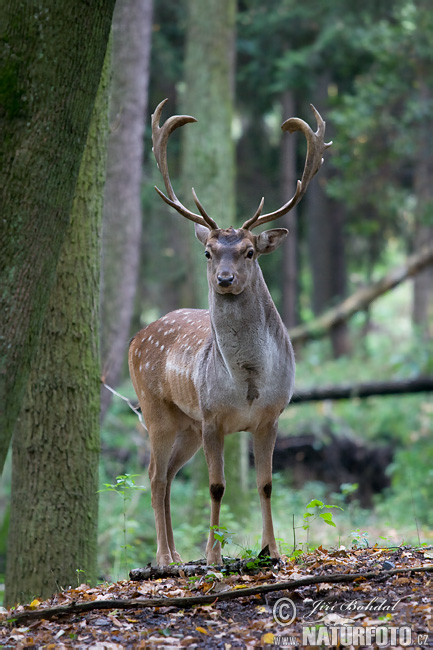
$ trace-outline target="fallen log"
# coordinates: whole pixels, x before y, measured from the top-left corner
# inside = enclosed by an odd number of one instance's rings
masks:
[[[359,398],[365,398],[373,396],[378,396],[428,392],[433,391],[433,377],[429,376],[424,376],[411,379],[388,381],[375,381],[356,384],[341,385],[339,386],[318,387],[302,390],[303,389],[296,390],[290,403],[297,404],[314,401],[335,400]]]
[[[366,309],[372,302],[385,293],[394,288],[407,279],[417,274],[433,262],[433,243],[429,243],[416,253],[407,258],[404,264],[393,269],[382,278],[368,286],[361,288],[338,305],[330,309],[310,323],[298,326],[289,330],[289,334],[293,343],[298,344],[325,336],[331,328],[347,320],[355,313]]]

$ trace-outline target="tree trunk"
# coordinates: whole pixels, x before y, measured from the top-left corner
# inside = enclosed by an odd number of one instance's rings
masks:
[[[419,128],[418,153],[416,159],[415,182],[415,190],[417,201],[415,235],[415,251],[420,250],[422,246],[433,241],[433,215],[432,211],[433,199],[433,189],[432,185],[433,171],[433,135],[432,131],[433,123],[431,113],[426,117]],[[414,283],[413,314],[413,321],[426,339],[433,339],[433,266],[429,266],[416,277]],[[425,107],[431,106],[433,99],[433,90],[422,76],[418,81],[420,89],[420,105]]]
[[[194,187],[206,210],[222,229],[235,223],[235,195],[234,148],[231,134],[234,94],[234,37],[236,0],[188,0],[188,16],[185,64],[185,88],[182,98],[182,112],[197,117],[198,123],[185,126],[183,130],[182,192],[185,204],[192,203],[191,187]],[[188,229],[189,257],[189,281],[195,306],[207,306],[207,292],[206,271],[202,245],[195,241],[191,224],[186,224]]]
[[[306,199],[308,230],[308,245],[313,283],[312,302],[313,312],[317,316],[345,296],[347,275],[344,246],[344,216],[343,207],[327,197],[324,190],[326,179],[330,173],[328,165],[323,173],[311,183]],[[335,358],[347,353],[350,348],[346,323],[342,322],[336,325],[331,332],[331,340],[333,352]],[[326,74],[320,78],[318,86],[318,93],[321,103],[325,103],[327,97],[328,75]]]
[[[111,129],[108,146],[107,173],[104,202],[103,225],[103,247],[101,309],[101,348],[102,370],[106,383],[114,387],[118,384],[123,364],[126,358],[137,283],[141,237],[141,191],[144,126],[147,115],[147,93],[152,20],[152,0],[118,0],[113,17],[113,72],[110,115]],[[111,393],[102,386],[101,399],[101,422],[111,401]]]
[[[93,582],[96,578],[97,544],[100,381],[99,328],[100,227],[105,170],[106,139],[108,130],[108,54],[80,169],[71,216],[71,221],[57,268],[56,281],[52,291],[37,352],[34,356],[25,398],[13,440],[11,521],[9,531],[6,582],[6,603],[25,602],[35,596],[46,598],[59,589],[84,581]]]
[[[282,295],[282,319],[287,328],[296,326],[299,321],[298,298],[298,269],[297,222],[297,208],[295,207],[284,219],[283,226],[289,230],[289,235],[283,243],[283,272]],[[281,141],[281,202],[282,206],[292,196],[296,187],[296,140],[294,136],[289,137],[285,134]],[[296,115],[294,96],[292,91],[286,91],[282,97],[283,121]]]
[[[188,0],[188,18],[185,69],[186,86],[182,100],[182,112],[196,117],[198,122],[183,128],[182,188],[185,204],[191,203],[191,188],[194,187],[206,210],[222,229],[235,224],[235,153],[231,134],[234,94],[234,36],[236,1],[231,0]],[[225,442],[225,469],[227,488],[224,500],[234,512],[242,514],[246,486],[245,457],[247,452],[246,433],[227,436]],[[191,304],[202,307],[207,305],[207,291],[206,268],[202,245],[195,240],[191,224],[185,224],[189,251],[189,267],[188,282]],[[196,462],[195,473],[197,484],[207,484],[208,475],[201,454]]]
[[[0,21],[4,29],[2,44],[2,130],[0,184],[2,211],[0,226],[0,283],[2,290],[0,301],[1,324],[0,341],[0,469],[2,469],[21,404],[54,279],[56,266],[68,225],[76,183],[109,36],[114,0],[96,1],[91,3],[30,0],[26,2],[3,2],[0,9]]]

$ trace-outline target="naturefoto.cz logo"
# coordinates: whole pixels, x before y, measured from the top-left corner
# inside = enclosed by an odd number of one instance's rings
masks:
[[[357,647],[361,646],[390,647],[409,647],[415,644],[423,646],[428,645],[428,635],[413,634],[410,626],[363,626],[355,625],[353,619],[343,617],[335,613],[327,616],[313,625],[305,623],[305,618],[309,618],[312,612],[304,617],[302,628],[301,639],[297,636],[275,636],[273,643],[282,646],[291,646],[295,645],[328,647],[353,646]],[[281,626],[289,626],[294,622],[297,616],[296,607],[293,601],[288,598],[281,598],[273,605],[273,614],[275,622]],[[350,611],[371,610],[377,603],[370,602],[366,604],[351,602]],[[318,606],[318,601],[312,603],[313,613],[324,609]],[[343,608],[347,611],[349,607],[346,602]],[[388,608],[384,601],[380,607]],[[337,609],[333,606],[333,612]]]
[[[317,626],[304,626],[302,629],[302,645],[337,646],[369,646],[374,645],[378,647],[408,647],[412,645],[412,632],[410,627],[405,626],[401,627],[379,626],[372,627],[352,626],[341,626],[335,627]]]

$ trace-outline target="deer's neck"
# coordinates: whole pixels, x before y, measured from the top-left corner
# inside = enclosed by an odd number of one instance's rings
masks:
[[[219,294],[210,287],[209,296],[209,308],[213,340],[214,362],[223,364],[231,375],[254,371],[259,372],[265,366],[271,352],[277,352],[278,345],[283,347],[281,351],[283,355],[289,343],[287,334],[264,281],[260,267],[253,281],[240,295],[224,294]]]

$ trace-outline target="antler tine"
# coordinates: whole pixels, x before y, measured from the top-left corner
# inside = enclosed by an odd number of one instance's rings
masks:
[[[211,226],[211,229],[218,229],[218,227],[216,223],[207,213],[198,198],[194,188],[192,188],[192,192],[194,201],[201,214],[207,223],[208,226]]]
[[[178,199],[173,189],[169,176],[167,158],[167,145],[168,139],[172,132],[185,124],[198,121],[194,117],[186,115],[179,115],[168,118],[162,126],[159,126],[162,111],[164,106],[168,100],[164,99],[156,108],[151,118],[152,126],[152,135],[153,151],[167,191],[168,197],[155,186],[156,191],[166,203],[175,209],[182,215],[192,221],[211,229],[217,229],[218,227],[214,220],[210,218],[200,204],[196,202],[202,216],[194,213],[186,208]],[[196,200],[195,192],[193,191],[194,200]]]
[[[288,213],[303,197],[311,180],[320,168],[323,163],[322,153],[332,145],[332,141],[325,143],[324,140],[325,126],[326,124],[315,107],[311,104],[311,108],[316,118],[317,124],[317,129],[315,133],[306,122],[299,118],[291,118],[285,121],[282,126],[282,130],[291,133],[298,131],[304,132],[307,142],[307,154],[303,172],[302,179],[297,181],[297,185],[295,193],[291,199],[279,209],[271,213],[259,216],[260,212],[258,210],[253,218],[245,222],[242,228],[247,229],[252,229],[270,221],[272,221]]]
[[[259,205],[253,217],[244,223],[242,227],[244,229],[250,229],[255,222],[256,222],[260,215],[262,211],[264,203],[264,197],[262,197]]]

